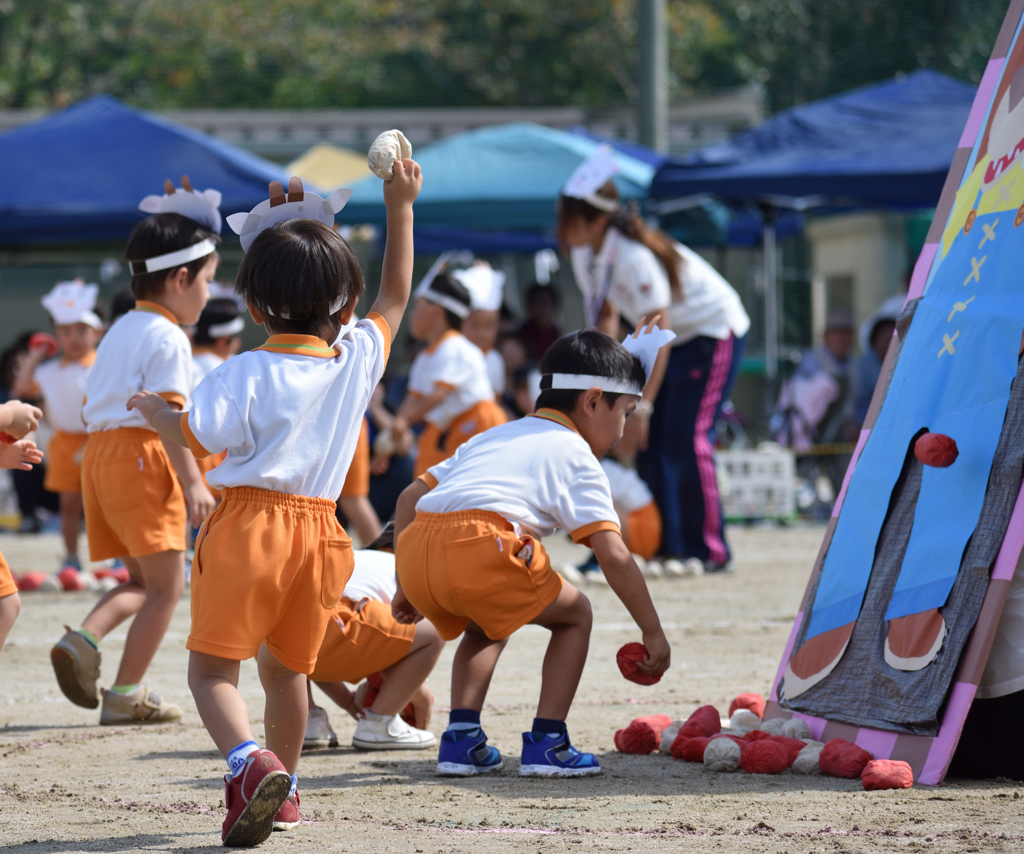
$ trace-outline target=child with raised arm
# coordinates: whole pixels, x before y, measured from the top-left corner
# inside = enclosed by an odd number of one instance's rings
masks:
[[[592,619],[588,598],[554,573],[539,539],[560,527],[593,549],[609,583],[640,628],[649,654],[639,666],[644,673],[660,676],[669,666],[670,649],[641,574],[621,536],[608,482],[598,460],[622,437],[625,421],[637,403],[658,349],[672,333],[639,330],[624,346],[592,328],[561,337],[540,362],[542,391],[534,415],[486,431],[460,447],[451,458],[431,468],[401,494],[396,517],[398,590],[391,604],[399,622],[428,618],[445,641],[465,633],[453,661],[450,723],[441,740],[437,773],[467,777],[503,768],[500,753],[486,743],[479,716],[497,660],[510,635],[529,622],[550,629],[551,636],[543,664],[540,700],[531,731],[523,734],[521,776],[577,776],[601,773],[597,758],[572,747],[565,723],[586,660]]]
[[[195,324],[203,308],[219,261],[216,249],[221,221],[216,190],[195,194],[184,175],[180,190],[167,181],[164,196],[147,196],[139,208],[153,214],[133,228],[125,250],[137,304],[114,324],[101,341],[88,379],[82,415],[89,434],[82,456],[82,494],[90,556],[94,561],[121,558],[131,578],[103,596],[75,631],[70,628],[51,650],[51,660],[61,692],[75,704],[92,710],[99,706],[100,642],[112,630],[133,616],[114,684],[102,692],[101,725],[179,721],[182,709],[165,701],[143,681],[185,588],[184,563],[186,521],[199,525],[214,505],[193,458],[172,442],[162,440],[139,413],[125,410],[125,400],[146,387],[178,410],[188,407],[192,373],[190,343],[181,326]]]
[[[37,449],[34,442],[22,438],[36,429],[43,412],[36,407],[17,400],[0,405],[0,468],[28,470],[43,460],[43,453]],[[0,554],[0,652],[20,612],[20,599],[17,585],[4,558]]]
[[[199,531],[192,571],[189,682],[201,719],[228,764],[223,842],[230,846],[254,846],[265,840],[274,828],[290,829],[300,820],[295,776],[307,722],[306,676],[314,670],[327,625],[353,569],[352,543],[335,518],[335,503],[353,455],[370,394],[385,370],[393,332],[398,328],[410,294],[413,257],[412,206],[422,181],[415,161],[396,161],[393,179],[384,185],[388,233],[379,295],[368,316],[338,340],[339,329],[350,320],[365,283],[355,255],[330,224],[348,196],[339,189],[325,201],[292,178],[287,193],[273,181],[269,199],[250,212],[228,218],[246,253],[235,282],[254,322],[267,328],[268,342],[213,369],[194,391],[191,410],[178,414],[159,397],[144,391],[128,400],[161,435],[201,457],[226,451],[226,459],[208,474],[210,485],[222,491],[222,502]],[[240,661],[258,655],[259,676],[265,689],[266,750],[254,740],[245,703],[237,687]]]

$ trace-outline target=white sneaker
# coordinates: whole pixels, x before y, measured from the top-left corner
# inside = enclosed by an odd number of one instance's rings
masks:
[[[585,576],[576,566],[570,563],[566,563],[554,567],[557,573],[563,577],[568,582],[573,585],[578,587],[585,582]]]
[[[669,558],[663,562],[663,569],[666,576],[672,578],[676,578],[681,577],[687,574],[686,569],[683,562],[674,558]]]
[[[433,748],[437,743],[436,737],[428,731],[414,728],[405,723],[398,715],[390,716],[377,715],[365,710],[356,727],[352,740],[353,747],[365,750],[418,749]]]
[[[645,578],[652,579],[663,577],[665,573],[662,563],[656,559],[651,559],[641,566],[641,571]]]
[[[310,707],[308,712],[307,725],[302,747],[303,750],[318,749],[338,746],[338,739],[330,725],[326,710],[319,707]]]
[[[695,577],[702,576],[705,572],[705,565],[700,559],[693,557],[687,559],[683,562],[684,574]]]

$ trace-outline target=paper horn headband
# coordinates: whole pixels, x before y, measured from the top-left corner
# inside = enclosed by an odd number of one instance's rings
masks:
[[[595,149],[574,171],[561,191],[564,196],[583,200],[592,206],[610,213],[615,212],[619,207],[618,201],[598,195],[597,190],[619,172],[612,148],[603,143]]]
[[[41,302],[53,319],[55,325],[69,325],[77,323],[84,323],[98,330],[103,329],[103,323],[94,310],[99,289],[96,284],[86,284],[80,281],[59,282],[49,293],[42,297]]]
[[[183,175],[181,180],[182,188],[175,188],[171,179],[166,180],[164,185],[165,191],[163,196],[153,195],[146,196],[139,205],[139,209],[149,214],[168,213],[176,213],[194,220],[214,232],[220,235],[222,222],[219,208],[222,198],[221,193],[214,189],[207,189],[200,193],[194,190],[187,175]]]
[[[279,181],[272,181],[269,186],[269,199],[260,203],[248,213],[236,213],[227,217],[227,223],[239,237],[243,251],[247,251],[257,236],[263,231],[279,223],[294,219],[313,219],[333,228],[335,214],[342,210],[352,194],[352,189],[338,188],[325,199],[315,193],[303,189],[301,179],[293,176],[289,181],[287,194]]]
[[[450,275],[464,286],[469,292],[471,299],[471,308],[475,310],[496,311],[500,309],[503,297],[503,288],[506,277],[504,272],[492,269],[490,265],[481,263],[462,269],[451,270]]]
[[[640,360],[645,372],[646,381],[649,381],[658,352],[664,346],[676,338],[675,333],[655,326],[649,326],[627,337],[621,344],[627,351]],[[631,381],[593,375],[563,374],[555,373],[551,375],[550,389],[578,390],[583,391],[595,387],[609,393],[622,393],[641,396],[643,388]]]

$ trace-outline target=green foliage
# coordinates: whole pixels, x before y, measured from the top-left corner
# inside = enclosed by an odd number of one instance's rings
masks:
[[[628,105],[636,101],[636,0],[265,0],[0,0],[0,107],[54,107],[103,91],[149,108],[290,108],[412,106]],[[1006,7],[1004,0],[669,0],[670,94],[672,101],[754,81],[763,82],[774,110],[923,67],[931,67],[967,80],[979,80]]]

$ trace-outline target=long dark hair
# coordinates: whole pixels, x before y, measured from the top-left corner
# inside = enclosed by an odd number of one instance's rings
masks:
[[[612,213],[601,210],[582,199],[565,196],[560,196],[558,214],[558,238],[563,250],[567,255],[566,231],[570,222],[579,217],[591,223],[602,215],[626,237],[644,245],[656,256],[665,270],[673,295],[681,300],[683,293],[679,272],[682,260],[671,237],[662,231],[648,226],[634,205],[623,205],[614,183],[610,180],[596,191],[596,195],[619,203],[618,209]]]

